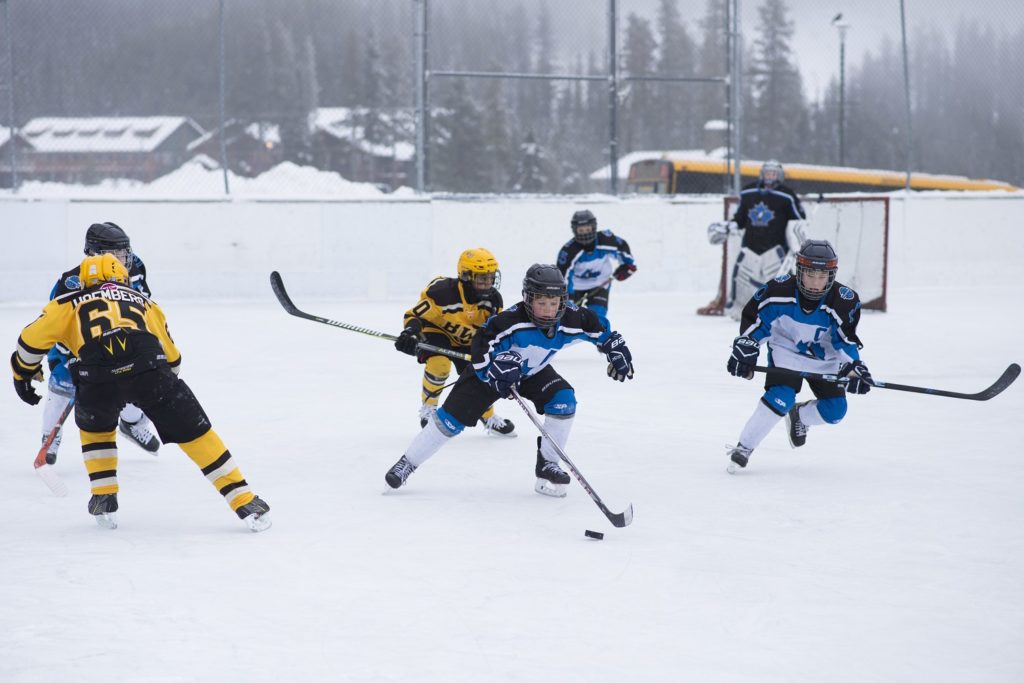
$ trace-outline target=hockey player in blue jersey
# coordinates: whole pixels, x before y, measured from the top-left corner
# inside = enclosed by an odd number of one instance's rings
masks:
[[[805,212],[794,190],[784,184],[785,176],[783,165],[774,159],[763,163],[757,182],[746,185],[741,191],[739,204],[731,221],[712,223],[708,228],[708,238],[712,245],[722,244],[730,234],[742,234],[741,244],[732,271],[725,302],[715,302],[697,311],[703,315],[727,315],[740,320],[743,306],[757,289],[778,275],[792,272],[796,252],[805,239]]]
[[[802,387],[803,379],[767,374],[764,393],[754,413],[743,428],[737,446],[729,448],[730,472],[746,467],[752,452],[779,421],[786,417],[791,447],[804,446],[810,426],[840,423],[847,411],[846,393],[866,394],[872,386],[872,377],[859,355],[862,345],[856,333],[862,305],[856,292],[835,280],[839,260],[831,244],[823,240],[806,240],[796,256],[796,276],[784,274],[758,289],[743,310],[739,336],[734,341],[726,369],[735,376],[752,380],[761,345],[768,344],[768,366],[824,374],[836,374],[849,378],[845,390],[840,384],[822,381],[807,381],[816,399],[796,404],[796,396]]]
[[[59,344],[50,350],[47,356],[50,373],[43,413],[42,434],[44,442],[54,427],[59,427],[55,437],[47,449],[45,460],[47,464],[55,464],[63,430],[58,424],[65,408],[76,394],[67,366],[69,355]],[[129,237],[121,227],[111,222],[93,224],[88,228],[85,238],[84,252],[87,256],[110,253],[128,269],[131,286],[147,296],[151,296],[146,277],[146,268],[141,258],[132,251]],[[148,418],[134,405],[128,403],[120,413],[119,430],[143,449],[155,453],[161,444]],[[51,300],[72,290],[81,289],[78,265],[60,276],[49,294]]]
[[[590,342],[607,355],[609,377],[620,382],[633,377],[632,356],[621,335],[604,326],[593,311],[580,308],[568,300],[566,283],[556,266],[536,264],[529,268],[523,282],[523,301],[490,318],[472,340],[472,364],[464,370],[446,400],[410,444],[403,455],[385,475],[386,483],[395,490],[405,484],[411,474],[452,438],[476,423],[485,410],[499,398],[509,398],[513,387],[545,417],[544,427],[557,446],[565,448],[576,410],[575,389],[549,364],[559,350],[578,342]],[[559,466],[557,453],[552,445],[538,437],[535,490],[540,494],[563,497],[570,476]]]
[[[597,231],[597,219],[590,210],[575,211],[571,219],[571,227],[574,237],[561,248],[557,258],[558,269],[567,280],[568,292],[574,302],[595,312],[605,327],[609,327],[607,316],[612,279],[623,281],[630,277],[637,268],[627,242],[609,230]]]

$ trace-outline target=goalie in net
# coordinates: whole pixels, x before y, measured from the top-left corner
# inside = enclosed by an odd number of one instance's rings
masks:
[[[740,235],[742,239],[738,254],[729,274],[723,273],[723,281],[718,297],[706,306],[697,310],[699,315],[729,315],[738,321],[744,303],[764,284],[777,276],[791,271],[794,264],[794,255],[807,237],[805,225],[806,214],[795,192],[784,184],[785,175],[783,167],[776,159],[763,163],[758,181],[747,185],[740,193],[740,203],[731,220],[712,223],[708,228],[708,238],[712,245],[722,244],[732,235]]]

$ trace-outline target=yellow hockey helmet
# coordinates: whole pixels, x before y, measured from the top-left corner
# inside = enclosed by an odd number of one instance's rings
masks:
[[[127,286],[130,280],[128,271],[122,263],[111,253],[105,253],[96,255],[88,256],[81,262],[79,277],[83,288],[88,288],[104,282],[118,282]]]
[[[489,250],[481,247],[465,250],[458,259],[457,268],[459,279],[465,283],[469,283],[478,291],[483,293],[500,288],[500,269],[497,259]]]

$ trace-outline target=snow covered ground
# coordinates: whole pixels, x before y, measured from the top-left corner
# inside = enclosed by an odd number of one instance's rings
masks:
[[[633,348],[638,376],[624,386],[606,379],[603,360],[590,348],[573,347],[555,365],[578,389],[579,413],[567,451],[612,510],[636,507],[632,526],[614,530],[575,482],[561,501],[532,493],[535,431],[513,402],[502,402],[498,412],[516,421],[519,439],[500,439],[469,429],[413,475],[407,488],[384,496],[384,474],[415,434],[420,367],[382,341],[286,316],[267,290],[251,302],[161,300],[184,356],[183,372],[254,487],[273,507],[274,528],[263,534],[250,534],[176,446],[164,447],[156,457],[122,444],[120,529],[102,531],[87,513],[88,485],[74,432],[67,437],[56,468],[71,489],[68,498],[53,498],[30,467],[38,444],[40,410],[20,403],[12,390],[0,391],[0,475],[5,511],[0,534],[0,681],[160,682],[209,681],[906,681],[1021,681],[1024,674],[1024,476],[1017,419],[1024,413],[1024,383],[985,403],[878,390],[854,398],[842,425],[812,429],[806,448],[791,451],[780,425],[737,477],[725,473],[725,452],[758,401],[761,385],[732,378],[723,370],[735,325],[691,314],[709,294],[630,293],[628,282],[612,296],[611,319]],[[1022,361],[1020,317],[1007,313],[1008,291],[1003,287],[957,289],[922,281],[890,291],[890,314],[866,314],[861,325],[865,359],[878,379],[966,391],[987,387],[1011,361]],[[392,331],[409,301],[357,302],[296,297],[299,306],[339,320]],[[0,304],[0,326],[10,344],[39,307]],[[606,532],[603,542],[584,539],[585,528]],[[516,279],[510,272],[504,294],[515,297]]]

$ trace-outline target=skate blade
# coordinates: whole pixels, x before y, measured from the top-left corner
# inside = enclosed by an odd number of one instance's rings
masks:
[[[730,474],[736,474],[742,471],[745,468],[741,468],[738,464],[731,462],[727,467],[726,471]]]
[[[567,497],[567,485],[558,484],[554,484],[544,479],[537,478],[535,485],[535,492],[547,496],[559,498]]]
[[[272,526],[272,521],[268,512],[260,515],[254,513],[244,519],[245,523],[252,532],[256,533],[264,531],[268,529]]]
[[[36,472],[50,490],[53,495],[59,497],[65,497],[68,493],[67,487],[56,472],[53,466],[45,464],[36,468]]]
[[[115,529],[118,527],[117,518],[117,512],[112,513],[103,513],[95,516],[95,520],[100,527],[107,529]]]
[[[487,435],[501,438],[517,438],[519,434],[515,431],[508,433],[502,433],[496,430],[487,429],[486,432]]]

